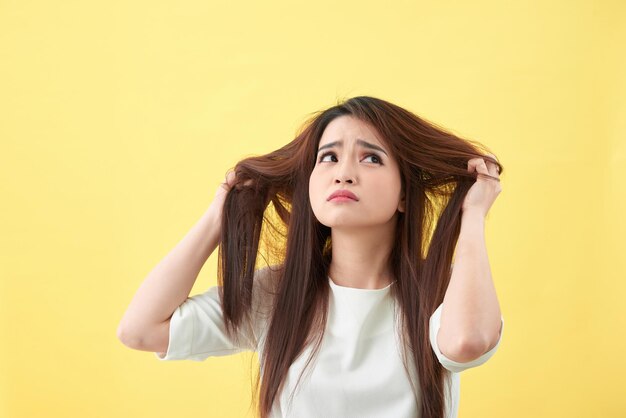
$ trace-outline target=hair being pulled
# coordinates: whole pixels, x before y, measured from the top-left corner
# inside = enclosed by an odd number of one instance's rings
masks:
[[[444,418],[446,376],[448,372],[437,360],[429,341],[429,318],[442,301],[449,283],[453,253],[460,231],[463,200],[478,175],[467,171],[468,160],[479,157],[495,163],[502,175],[503,167],[482,144],[457,136],[441,127],[389,102],[369,96],[357,96],[344,101],[328,109],[314,113],[301,127],[293,140],[281,148],[265,155],[245,158],[234,166],[236,179],[224,202],[218,262],[218,279],[226,329],[235,341],[239,329],[250,320],[253,303],[254,274],[257,267],[257,255],[264,249],[263,258],[274,274],[272,281],[272,306],[264,339],[259,347],[260,372],[255,387],[260,402],[258,408],[261,418],[268,417],[283,384],[290,366],[309,344],[314,343],[314,349],[307,365],[319,350],[327,318],[329,291],[327,277],[332,245],[330,229],[319,222],[313,214],[308,191],[309,178],[314,167],[317,147],[326,126],[338,116],[350,115],[372,126],[398,162],[405,199],[405,211],[398,214],[396,234],[391,255],[392,271],[397,281],[392,294],[401,313],[402,340],[404,344],[403,360],[408,373],[411,366],[419,378],[419,387],[414,387],[414,394],[421,393],[420,411],[422,418]]]

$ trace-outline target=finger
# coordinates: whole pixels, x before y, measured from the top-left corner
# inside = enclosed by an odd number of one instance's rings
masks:
[[[467,164],[468,168],[468,171],[471,173],[475,171],[475,167],[477,163],[477,159],[470,159]]]
[[[468,161],[468,171],[471,172],[477,171],[477,175],[484,175],[499,182],[499,173],[498,166],[490,161],[486,161],[482,158],[473,158]],[[497,160],[493,154],[486,154],[492,157]]]
[[[468,170],[470,173],[475,171],[479,173],[483,173],[484,174],[485,170],[488,175],[488,171],[484,161],[482,158],[473,158],[468,161]]]
[[[481,158],[475,158],[468,161],[468,170],[470,173],[475,171],[477,174],[476,178],[482,175],[490,179],[495,180],[499,182],[499,178],[497,177],[497,173],[492,174],[488,168],[485,161]]]
[[[234,181],[236,177],[235,171],[233,170],[231,170],[227,173],[226,178],[226,182],[230,187]]]
[[[489,174],[495,177],[499,177],[499,168],[497,164],[493,162],[487,160],[485,163],[487,167]],[[496,156],[490,153],[486,154],[491,157],[495,160],[497,161],[497,160]]]
[[[490,175],[490,173],[486,164],[484,160],[481,157],[475,164],[475,170],[480,174],[485,174]]]

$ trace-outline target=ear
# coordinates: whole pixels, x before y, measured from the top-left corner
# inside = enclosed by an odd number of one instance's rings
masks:
[[[405,204],[404,191],[402,194],[402,197],[398,205],[398,211],[402,212],[403,214],[405,211]]]

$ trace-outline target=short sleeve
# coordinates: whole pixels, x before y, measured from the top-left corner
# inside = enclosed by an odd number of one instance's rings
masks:
[[[490,350],[483,354],[479,357],[469,362],[462,363],[454,361],[446,357],[439,349],[437,341],[437,336],[440,326],[440,320],[443,303],[439,305],[439,306],[431,316],[429,326],[429,334],[431,346],[439,361],[447,370],[458,373],[470,368],[476,367],[483,364],[493,356],[500,344],[502,337],[504,325],[503,317],[501,317],[501,328],[498,340],[495,346]]]
[[[190,297],[177,308],[171,317],[169,333],[169,343],[167,351],[164,357],[160,357],[158,353],[154,353],[159,360],[190,360],[201,361],[210,356],[220,356],[233,354],[243,351],[252,351],[254,347],[251,337],[244,332],[240,332],[241,342],[238,346],[227,336],[218,293],[219,287],[214,286],[204,293]]]
[[[160,353],[154,352],[156,358],[163,361],[174,360],[187,360],[202,361],[211,356],[222,356],[234,354],[246,351],[257,351],[257,341],[254,331],[260,324],[254,324],[247,320],[243,321],[238,334],[238,344],[227,335],[219,294],[219,286],[213,286],[203,293],[187,298],[174,312],[170,320],[169,343],[165,356],[161,357]],[[259,274],[255,272],[255,281],[253,287],[253,312],[258,311],[259,300],[258,283]],[[252,318],[259,318],[255,314]]]

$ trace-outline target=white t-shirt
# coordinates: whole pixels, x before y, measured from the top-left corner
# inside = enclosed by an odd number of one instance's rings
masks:
[[[389,294],[394,282],[382,289],[362,289],[339,286],[329,276],[330,294],[327,326],[320,350],[303,376],[291,401],[290,396],[312,348],[308,346],[290,367],[283,391],[275,403],[271,413],[272,418],[293,417],[298,418],[329,417],[353,418],[378,417],[414,418],[418,415],[420,398],[416,401],[402,361],[398,334],[394,298]],[[241,343],[236,345],[226,336],[217,286],[213,286],[203,293],[190,297],[177,308],[170,320],[169,345],[166,353],[154,353],[159,360],[204,360],[208,357],[229,355],[245,351],[256,351],[261,355],[271,306],[270,293],[261,290],[271,289],[268,267],[255,271],[253,291],[253,309],[252,324],[241,329]],[[440,326],[442,303],[431,316],[429,337],[432,348],[439,361],[447,371],[446,404],[445,418],[457,418],[460,390],[460,372],[485,363],[495,352],[500,344],[504,323],[501,318],[501,331],[497,345],[474,361],[463,363],[455,362],[442,354],[437,344],[436,336]],[[409,354],[408,366],[416,388],[418,379],[413,360]]]

